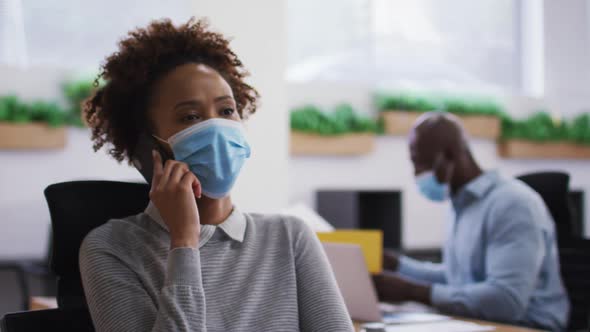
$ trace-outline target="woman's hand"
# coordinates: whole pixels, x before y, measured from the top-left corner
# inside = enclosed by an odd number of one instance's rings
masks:
[[[199,181],[195,175],[191,172],[186,164],[175,160],[168,160],[163,167],[160,154],[154,150],[153,153],[153,162],[154,166],[152,183],[150,193],[150,198],[154,203],[168,228],[170,234],[171,244],[171,249],[178,247],[190,247],[197,248],[200,234],[200,220],[196,201],[201,195],[201,186]]]

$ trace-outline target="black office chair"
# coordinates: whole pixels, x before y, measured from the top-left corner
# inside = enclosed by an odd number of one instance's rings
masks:
[[[590,313],[590,240],[584,239],[581,229],[574,224],[574,216],[581,212],[574,209],[569,199],[569,175],[562,172],[542,172],[523,175],[518,178],[537,192],[541,196],[548,208],[555,222],[558,240],[558,246],[562,277],[570,299],[571,309],[568,330],[584,330],[589,328],[588,314]]]
[[[570,178],[567,173],[557,172],[540,172],[536,173],[532,173],[519,176],[517,178],[525,183],[537,192],[541,196],[555,221],[557,234],[558,238],[568,240],[575,236],[581,236],[581,231],[574,222],[574,216],[575,212],[569,199],[569,184]]]
[[[84,294],[80,276],[78,260],[79,248],[84,237],[93,229],[113,218],[121,218],[139,213],[144,210],[149,201],[149,188],[147,184],[104,181],[75,181],[50,185],[45,190],[45,196],[50,210],[53,232],[53,248],[50,265],[58,280],[57,298],[59,307],[56,309],[11,313],[5,315],[1,322],[2,332],[16,332],[42,330],[53,331],[94,331]]]

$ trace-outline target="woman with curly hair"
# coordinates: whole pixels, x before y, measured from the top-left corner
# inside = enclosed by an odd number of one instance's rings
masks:
[[[255,112],[258,93],[244,81],[247,72],[222,35],[210,31],[204,22],[192,20],[177,27],[168,20],[154,21],[146,28],[132,31],[119,44],[119,50],[107,58],[99,77],[106,82],[85,104],[85,116],[92,130],[95,151],[108,144],[110,154],[119,161],[134,161],[145,132],[174,157],[166,161],[158,151],[153,151],[153,177],[151,181],[150,202],[143,214],[112,220],[88,233],[80,249],[80,266],[83,284],[90,312],[97,331],[351,331],[352,325],[326,258],[315,234],[296,218],[278,215],[247,214],[239,211],[232,203],[230,192],[242,165],[250,155],[250,148],[244,136],[243,119]]]

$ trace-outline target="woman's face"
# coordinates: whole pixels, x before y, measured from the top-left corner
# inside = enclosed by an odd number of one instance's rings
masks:
[[[155,135],[165,140],[181,130],[203,121],[215,118],[222,118],[237,121],[241,121],[231,88],[218,72],[211,68],[202,64],[188,63],[175,68],[158,80],[154,88],[148,112],[149,119],[152,123]]]

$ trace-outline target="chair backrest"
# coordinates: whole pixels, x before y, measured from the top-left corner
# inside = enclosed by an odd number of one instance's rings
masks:
[[[58,278],[58,304],[60,308],[75,308],[86,305],[85,299],[80,277],[78,258],[79,248],[84,237],[93,229],[114,218],[121,218],[140,213],[147,205],[149,201],[149,188],[148,184],[105,181],[75,181],[54,184],[47,187],[44,191],[50,213],[53,232],[53,249],[50,260],[51,268]]]
[[[93,229],[114,218],[120,218],[140,213],[147,205],[149,201],[149,188],[148,184],[105,181],[75,181],[54,184],[47,187],[44,191],[51,217],[52,229],[52,250],[50,254],[50,267],[58,279],[58,309],[43,310],[12,313],[4,315],[0,323],[3,332],[17,332],[45,330],[50,331],[74,331],[79,332],[94,331],[84,294],[81,281],[78,259],[79,248],[84,237]]]
[[[528,185],[542,197],[555,222],[558,240],[561,273],[564,285],[568,292],[571,308],[568,330],[588,329],[587,316],[590,310],[590,240],[583,240],[580,234],[574,231],[573,213],[575,213],[569,200],[569,174],[561,172],[539,172],[516,177]]]
[[[518,176],[517,178],[525,183],[538,193],[543,199],[555,222],[558,241],[567,240],[574,236],[573,213],[571,203],[569,197],[569,183],[570,177],[567,173],[561,172],[537,172]]]
[[[60,308],[52,309],[9,313],[2,317],[0,328],[1,332],[17,332],[40,331],[63,331],[90,332],[95,331],[87,309],[83,308],[72,310],[66,310]]]

